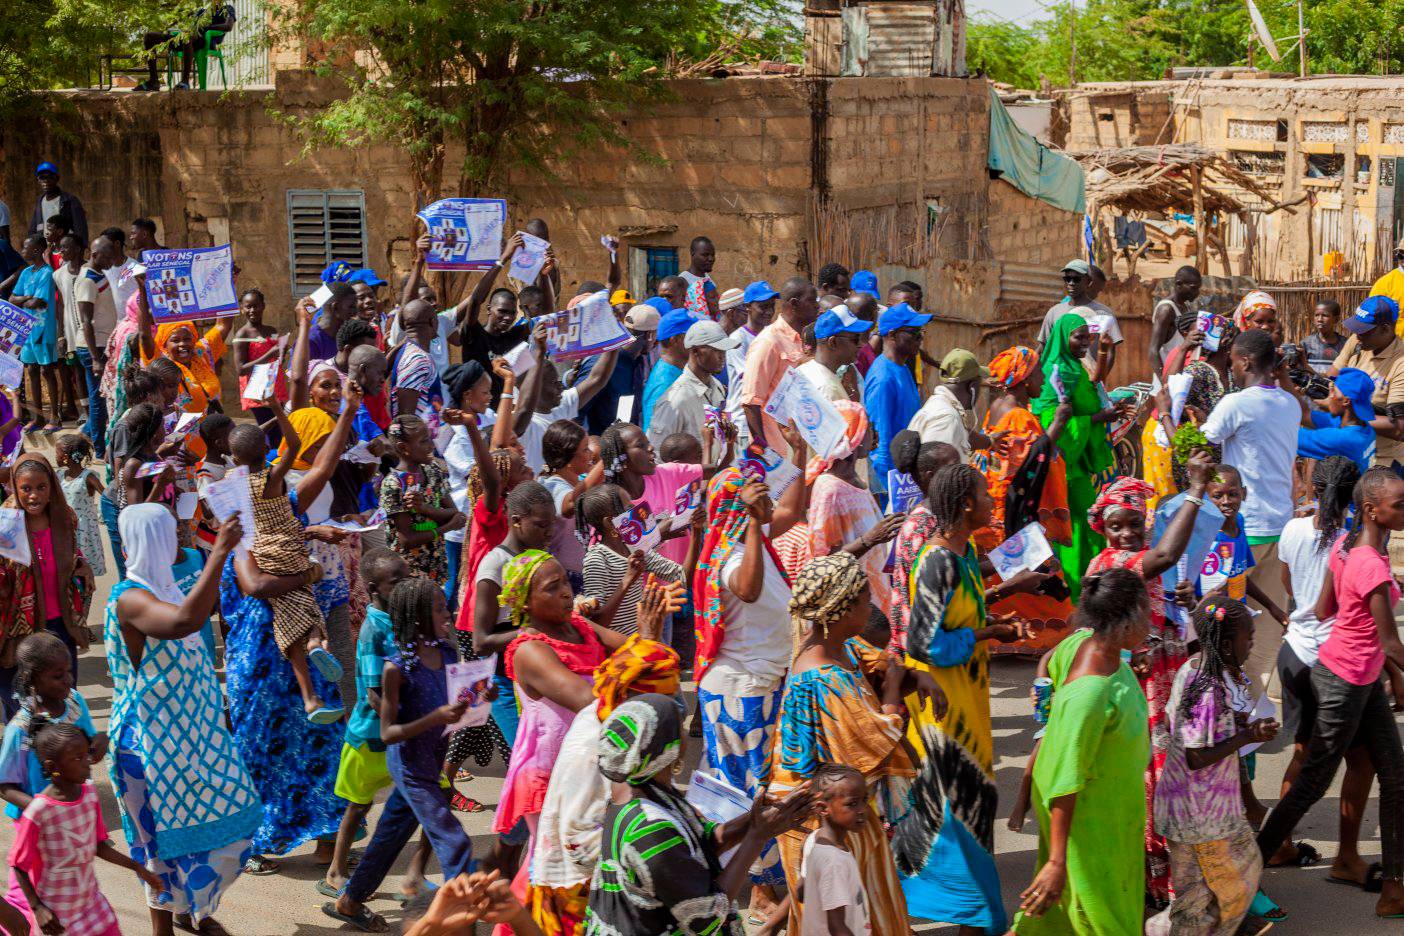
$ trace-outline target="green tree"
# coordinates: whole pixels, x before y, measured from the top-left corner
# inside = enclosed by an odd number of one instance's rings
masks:
[[[613,117],[663,91],[661,80],[675,69],[724,49],[735,56],[794,56],[799,39],[782,0],[746,4],[708,0],[384,0],[304,0],[280,26],[334,53],[320,67],[346,81],[349,94],[323,110],[297,119],[309,145],[356,145],[385,140],[403,145],[409,153],[417,196],[423,201],[445,194],[446,159],[457,166],[456,191],[466,195],[495,192],[509,170],[522,167],[543,171],[554,160],[584,148],[631,144]]]

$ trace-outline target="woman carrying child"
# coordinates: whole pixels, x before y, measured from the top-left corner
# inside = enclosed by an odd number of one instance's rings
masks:
[[[1252,689],[1243,668],[1253,641],[1253,618],[1246,605],[1232,598],[1211,595],[1194,612],[1193,621],[1201,650],[1176,673],[1167,709],[1169,748],[1155,794],[1153,815],[1155,829],[1167,842],[1175,893],[1165,916],[1172,936],[1203,936],[1238,932],[1256,892],[1263,865],[1244,808],[1239,750],[1271,740],[1279,727],[1273,719],[1260,719],[1248,723],[1243,711],[1252,707]]]
[[[1187,465],[1190,483],[1185,500],[1154,547],[1150,543],[1148,499],[1155,493],[1149,484],[1138,479],[1122,477],[1102,491],[1088,513],[1091,528],[1106,538],[1108,545],[1088,566],[1088,574],[1125,567],[1143,578],[1150,605],[1150,642],[1145,650],[1141,680],[1148,707],[1152,756],[1145,778],[1147,817],[1153,809],[1155,790],[1169,747],[1167,716],[1170,693],[1176,674],[1186,661],[1188,637],[1167,617],[1160,575],[1180,560],[1185,551],[1214,468],[1209,452],[1200,450],[1192,455]],[[1163,910],[1170,897],[1169,859],[1164,840],[1146,823],[1147,905]]]
[[[2,506],[22,510],[32,563],[23,566],[8,557],[0,559],[0,695],[8,705],[15,672],[15,653],[21,639],[37,631],[46,631],[58,637],[70,650],[70,668],[77,682],[77,654],[85,652],[92,640],[85,618],[94,588],[93,572],[78,547],[76,517],[67,504],[58,477],[42,454],[22,454],[11,470],[12,492]]]
[[[223,523],[204,568],[187,595],[175,581],[172,565],[178,550],[175,517],[159,504],[137,504],[124,509],[119,525],[128,556],[128,575],[113,588],[107,604],[103,637],[115,688],[111,724],[114,747],[112,777],[126,838],[134,858],[159,880],[146,892],[155,934],[169,936],[172,924],[215,936],[224,932],[213,917],[225,892],[237,878],[251,852],[251,839],[263,819],[263,805],[225,724],[222,695],[213,662],[202,644],[188,639],[200,633],[217,603],[221,568],[243,533],[237,517]]]

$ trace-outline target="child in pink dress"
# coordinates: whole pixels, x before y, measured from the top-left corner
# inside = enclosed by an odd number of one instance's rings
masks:
[[[66,936],[121,936],[116,914],[99,889],[93,866],[94,855],[135,872],[155,892],[165,891],[161,878],[114,849],[103,822],[98,794],[90,784],[91,760],[89,738],[73,724],[48,723],[38,716],[30,727],[34,749],[52,783],[31,800],[18,824],[10,856],[11,872],[9,902],[24,910],[33,932],[46,931],[57,921]]]

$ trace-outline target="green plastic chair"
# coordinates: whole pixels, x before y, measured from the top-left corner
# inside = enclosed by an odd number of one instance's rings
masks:
[[[198,89],[202,91],[207,90],[207,75],[209,59],[214,58],[218,63],[222,87],[227,87],[227,79],[222,48],[214,45],[212,39],[226,35],[224,31],[212,29],[203,30],[203,42],[194,52],[195,77]],[[167,59],[167,89],[174,88],[174,66],[178,58],[184,58],[184,49],[176,47]]]

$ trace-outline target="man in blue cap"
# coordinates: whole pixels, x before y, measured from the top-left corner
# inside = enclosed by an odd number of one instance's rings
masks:
[[[375,326],[382,346],[385,341],[386,331],[383,319],[383,305],[379,290],[387,284],[373,269],[365,268],[353,271],[345,281],[352,286],[357,298],[357,317]],[[447,369],[448,359],[446,348],[440,373]],[[449,330],[453,331],[451,324]]]
[[[736,347],[726,353],[727,387],[728,391],[725,409],[738,431],[738,450],[743,452],[750,441],[750,435],[741,401],[743,381],[749,349],[754,340],[774,320],[776,299],[779,293],[763,280],[749,283],[742,293],[742,308],[746,315],[746,322],[730,334],[740,341]]]
[[[685,309],[675,308],[661,316],[658,324],[657,339],[661,356],[651,371],[645,385],[640,403],[640,427],[646,434],[651,422],[654,409],[661,398],[681,375],[688,361],[688,352],[684,345],[687,330],[699,320]]]
[[[852,371],[861,345],[874,324],[860,319],[844,304],[840,304],[820,315],[814,324],[815,346],[815,357],[798,366],[797,371],[808,379],[812,385],[831,400],[851,400],[862,403],[864,399],[861,382],[855,382],[853,394],[844,383]]]
[[[932,315],[919,313],[907,303],[901,302],[890,307],[879,316],[878,332],[882,339],[882,354],[873,361],[864,380],[865,405],[877,439],[870,455],[871,472],[870,487],[881,504],[885,505],[887,472],[894,467],[890,450],[893,437],[906,428],[921,406],[921,396],[910,368],[922,345],[922,329],[931,319]]]
[[[84,245],[89,244],[88,225],[82,202],[74,195],[61,189],[59,185],[59,169],[53,162],[45,161],[36,166],[36,176],[40,191],[31,219],[29,230],[30,234],[42,233],[45,222],[50,218],[61,213],[66,215],[72,223],[72,230]]]
[[[1376,433],[1372,425],[1377,415],[1371,399],[1375,391],[1374,381],[1362,370],[1346,367],[1336,375],[1328,395],[1323,402],[1324,410],[1308,410],[1308,419],[1298,431],[1298,457],[1320,460],[1333,455],[1344,456],[1354,461],[1362,472],[1371,467],[1376,447]]]
[[[1404,477],[1404,420],[1395,420],[1394,415],[1404,415],[1404,341],[1396,337],[1396,325],[1399,318],[1399,306],[1388,296],[1378,295],[1365,298],[1353,314],[1342,321],[1342,327],[1350,336],[1328,375],[1336,378],[1343,370],[1354,368],[1364,372],[1373,380],[1374,390],[1371,401],[1376,414],[1371,423],[1376,433],[1375,466],[1392,467]],[[1404,566],[1404,551],[1393,563],[1397,567]]]
[[[851,275],[849,287],[851,292],[864,294],[872,298],[875,302],[880,300],[880,295],[877,277],[873,272],[866,270],[858,270]]]

